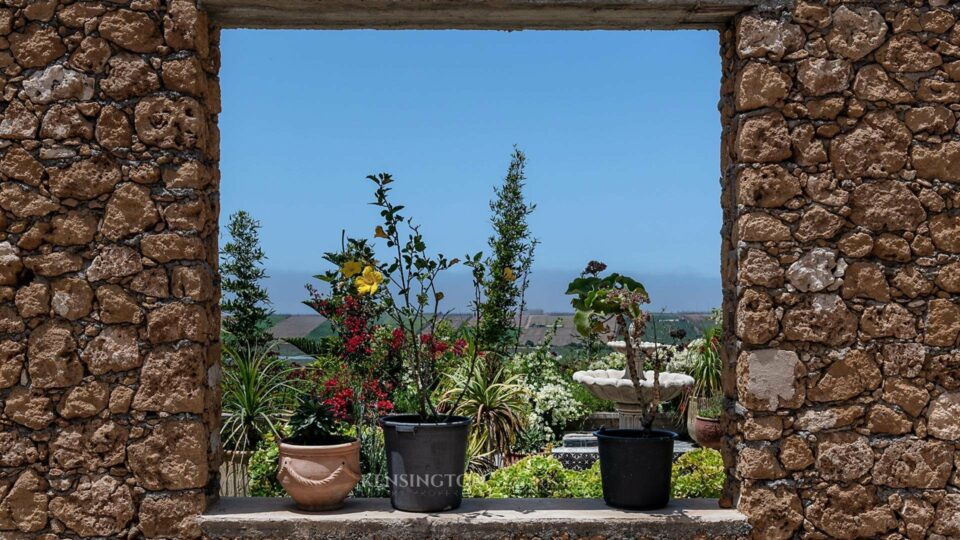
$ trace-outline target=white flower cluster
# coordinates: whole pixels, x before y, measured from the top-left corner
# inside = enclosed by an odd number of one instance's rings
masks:
[[[587,370],[601,370],[624,369],[626,365],[626,358],[624,354],[616,352],[612,352],[604,356],[593,359],[587,366]]]
[[[669,372],[678,373],[690,374],[693,370],[701,351],[706,344],[705,338],[696,338],[689,343],[685,349],[676,353],[671,361],[667,363],[665,370]]]
[[[531,352],[514,356],[511,361],[514,370],[522,375],[525,384],[530,391],[532,402],[531,411],[528,418],[528,431],[525,436],[526,441],[540,447],[558,439],[562,436],[562,430],[567,424],[582,419],[588,412],[581,402],[574,398],[572,381],[565,378],[558,367],[561,357],[553,356],[541,350]]]

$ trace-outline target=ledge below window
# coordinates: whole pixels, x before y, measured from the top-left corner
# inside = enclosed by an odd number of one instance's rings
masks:
[[[289,499],[224,497],[217,502],[201,517],[201,529],[207,539],[257,539],[278,538],[298,540],[312,538],[339,539],[436,539],[577,538],[582,537],[611,539],[618,538],[683,539],[690,538],[743,538],[750,530],[745,517],[736,510],[719,508],[715,499],[682,499],[674,501],[665,509],[653,511],[629,511],[614,509],[595,499],[465,499],[458,511],[424,514],[403,512],[392,509],[388,499],[349,499],[342,510],[323,513],[299,512]]]

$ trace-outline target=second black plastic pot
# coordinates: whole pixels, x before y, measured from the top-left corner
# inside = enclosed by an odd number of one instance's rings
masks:
[[[462,483],[465,466],[468,433],[471,419],[453,415],[448,421],[434,422],[425,422],[417,415],[391,415],[380,419],[379,424],[383,428],[387,458],[388,474],[392,506],[399,510],[413,512],[435,512],[456,509],[462,503]]]
[[[658,430],[614,429],[608,430],[595,431],[598,441],[603,495],[606,505],[628,509],[656,509],[666,507],[670,500],[671,474],[673,455],[673,442],[677,435],[673,432]]]

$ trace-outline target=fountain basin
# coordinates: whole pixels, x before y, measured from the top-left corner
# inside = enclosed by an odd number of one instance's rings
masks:
[[[584,386],[595,396],[604,400],[635,407],[640,404],[628,374],[623,370],[597,370],[579,371],[573,374],[573,379]],[[694,384],[694,378],[684,374],[667,372],[661,372],[659,376],[660,388],[660,401],[667,401],[679,396],[684,390]],[[653,370],[644,371],[644,380],[640,380],[643,402],[650,402],[654,396],[653,380],[654,374]]]

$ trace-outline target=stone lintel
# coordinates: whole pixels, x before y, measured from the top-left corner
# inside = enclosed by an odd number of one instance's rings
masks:
[[[345,507],[339,511],[323,513],[299,512],[287,498],[226,498],[219,499],[201,518],[201,527],[205,538],[214,539],[240,538],[283,538],[293,540],[313,538],[346,539],[390,538],[395,540],[453,538],[459,539],[584,537],[682,539],[699,537],[740,539],[748,534],[750,529],[745,516],[732,509],[720,509],[716,499],[681,499],[673,501],[667,509],[652,511],[627,511],[610,508],[599,499],[465,499],[460,509],[450,512],[423,514],[402,512],[392,509],[388,499],[348,499]]]

